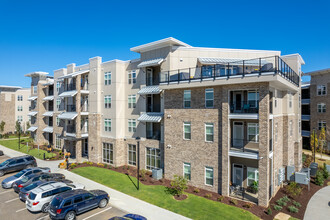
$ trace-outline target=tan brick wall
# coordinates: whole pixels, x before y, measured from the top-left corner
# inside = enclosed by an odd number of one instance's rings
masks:
[[[15,94],[12,94],[8,92],[6,93],[0,93],[0,124],[2,120],[3,121],[6,123],[4,127],[4,131],[3,133],[11,132],[13,133],[15,132],[15,128],[16,120],[14,112],[15,112]],[[6,98],[7,95],[7,100]]]

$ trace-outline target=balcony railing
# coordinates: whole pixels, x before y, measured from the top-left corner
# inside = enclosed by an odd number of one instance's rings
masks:
[[[259,108],[259,104],[258,101],[252,100],[254,101],[244,101],[238,102],[234,101],[230,103],[230,113],[247,113],[254,114],[258,113]]]
[[[65,88],[65,91],[69,91],[76,90],[76,84],[67,84]]]
[[[244,139],[240,139],[232,138],[231,141],[231,149],[243,152],[247,152],[254,153],[258,152],[258,142],[251,142],[250,140]]]
[[[65,131],[68,133],[76,133],[76,129],[75,125],[69,125],[67,126]]]
[[[146,136],[147,139],[160,140],[161,138],[160,131],[152,131],[154,132],[147,131]]]
[[[76,105],[67,105],[66,107],[66,111],[69,112],[76,112]]]
[[[161,105],[159,104],[151,104],[147,103],[146,108],[146,112],[161,112]]]
[[[299,86],[300,80],[299,75],[292,70],[279,56],[274,56],[272,57],[268,57],[246,60],[224,63],[214,65],[210,65],[198,67],[175,70],[169,71],[165,71],[160,73],[160,83],[170,83],[175,82],[180,83],[180,81],[201,81],[209,79],[215,80],[219,78],[230,78],[234,76],[239,76],[244,77],[245,75],[249,75],[253,74],[262,75],[266,73],[272,72],[280,75],[297,86]]]

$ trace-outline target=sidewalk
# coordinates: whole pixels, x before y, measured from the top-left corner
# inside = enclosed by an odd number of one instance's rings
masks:
[[[321,189],[314,194],[308,203],[306,211],[305,210],[304,220],[318,220],[329,219],[330,213],[330,186],[328,186]]]
[[[83,177],[69,171],[58,168],[58,164],[63,161],[44,161],[36,158],[39,167],[49,167],[52,172],[62,173],[71,180],[85,185],[87,190],[96,189],[100,189],[106,191],[110,196],[110,204],[115,207],[124,211],[131,213],[136,213],[146,217],[150,220],[169,220],[167,219],[176,220],[186,220],[190,219],[180,215],[159,207],[148,203],[115,190],[105,186]],[[24,155],[23,153],[12,150],[0,145],[0,149],[4,152],[5,155],[12,157]]]
[[[326,155],[328,154],[323,154],[321,158],[321,154],[317,152],[316,153],[316,158],[330,160],[330,156]],[[310,155],[314,155],[313,154],[312,152],[307,150],[303,150],[303,153]]]

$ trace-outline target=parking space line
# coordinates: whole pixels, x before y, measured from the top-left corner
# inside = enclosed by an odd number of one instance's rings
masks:
[[[22,208],[24,209],[20,209],[16,211],[16,213],[19,212],[26,210],[28,208]]]
[[[83,219],[84,220],[86,220],[99,214],[111,209],[113,207],[110,207],[106,209],[94,214]]]
[[[5,202],[6,203],[7,203],[20,199],[18,198],[14,198],[16,199],[12,199]]]
[[[47,215],[45,216],[44,216],[40,218],[36,219],[39,220],[44,219],[50,216]]]
[[[6,193],[11,192],[13,191],[3,191],[5,192],[1,192],[0,195]]]

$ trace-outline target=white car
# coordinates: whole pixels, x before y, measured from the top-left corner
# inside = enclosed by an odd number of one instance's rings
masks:
[[[76,183],[78,184],[72,183],[68,184],[60,182],[57,182],[49,184],[40,186],[30,191],[29,195],[26,200],[26,207],[29,211],[33,212],[37,212],[41,211],[45,213],[48,212],[49,206],[49,205],[52,200],[56,195],[69,190],[79,189],[83,189],[85,188],[82,184]]]

